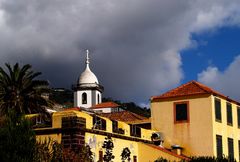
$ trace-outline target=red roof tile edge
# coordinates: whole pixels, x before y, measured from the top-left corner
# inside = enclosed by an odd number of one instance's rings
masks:
[[[91,107],[90,109],[95,109],[108,108],[116,108],[120,106],[120,105],[117,104],[113,102],[104,102],[99,104],[98,104]]]
[[[181,159],[189,161],[187,160],[190,160],[190,158],[184,155],[179,155],[175,153],[170,151],[165,148],[150,144],[145,144],[151,147],[162,151],[166,153],[174,156]]]
[[[112,120],[117,120],[125,122],[134,121],[144,120],[147,119],[146,117],[139,115],[129,111],[120,111],[120,112],[104,113],[100,114],[103,116],[108,118]],[[130,118],[127,118],[127,115],[130,115],[136,119],[132,120],[126,120]]]
[[[174,98],[179,97],[193,96],[198,95],[211,94],[222,98],[227,100],[228,101],[232,102],[238,105],[240,105],[240,103],[239,102],[232,99],[227,96],[224,95],[220,93],[215,90],[214,90],[207,86],[194,80],[189,82],[188,82],[177,87],[168,91],[167,92],[162,94],[158,96],[153,96],[151,97],[151,101],[157,100],[160,99]],[[165,94],[183,87],[189,84],[192,83],[199,87],[202,90],[206,92],[191,94],[182,95],[170,96],[162,96]]]

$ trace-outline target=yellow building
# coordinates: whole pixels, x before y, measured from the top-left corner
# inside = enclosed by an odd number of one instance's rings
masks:
[[[69,148],[73,149],[78,148],[85,144],[88,144],[94,154],[94,162],[102,161],[105,151],[102,147],[104,141],[107,136],[112,138],[114,144],[113,155],[116,157],[112,160],[115,162],[121,162],[121,154],[123,149],[127,147],[131,153],[131,158],[132,162],[152,162],[158,158],[161,157],[168,159],[172,161],[179,161],[183,159],[187,159],[185,156],[174,153],[165,148],[158,146],[154,145],[152,139],[152,135],[155,131],[148,129],[141,128],[133,124],[128,124],[124,122],[120,121],[111,120],[98,114],[91,112],[86,109],[76,108],[73,108],[53,113],[52,118],[52,125],[48,127],[40,128],[36,128],[35,130],[38,140],[41,141],[48,140],[49,138],[62,144],[65,148]]]
[[[182,149],[183,154],[190,156],[220,156],[224,155],[233,157],[239,162],[240,146],[240,103],[231,99],[208,87],[196,81],[191,81],[159,96],[155,96],[151,98],[151,113],[152,129],[157,130],[162,133],[164,140],[164,147],[172,147]]]
[[[62,144],[64,148],[69,148],[73,150],[80,149],[83,145],[88,144],[90,147],[94,155],[94,162],[102,162],[105,149],[102,148],[105,138],[110,136],[113,141],[114,146],[113,150],[114,162],[121,162],[121,154],[124,148],[128,148],[131,153],[131,162],[152,162],[161,157],[173,161],[179,161],[183,159],[188,159],[187,157],[181,154],[181,152],[175,152],[177,149],[167,149],[162,146],[162,140],[159,136],[158,132],[151,130],[151,123],[150,119],[124,110],[117,104],[110,102],[102,103],[102,93],[104,89],[99,83],[97,77],[90,69],[89,63],[90,64],[89,54],[87,50],[86,67],[79,77],[76,85],[73,86],[74,94],[74,105],[77,107],[57,112],[53,112],[51,125],[35,129],[38,141],[44,141],[50,139]],[[36,122],[41,125],[41,121],[38,115],[36,115]]]

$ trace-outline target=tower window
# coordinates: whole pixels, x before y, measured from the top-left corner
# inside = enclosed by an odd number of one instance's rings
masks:
[[[87,104],[87,94],[84,92],[82,95],[82,104]]]
[[[97,100],[98,105],[100,102],[100,95],[98,93]]]
[[[178,102],[174,103],[174,122],[176,123],[189,122],[189,102],[187,101],[183,102]]]

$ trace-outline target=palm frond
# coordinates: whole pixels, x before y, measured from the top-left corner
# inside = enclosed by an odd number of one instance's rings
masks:
[[[51,105],[48,99],[44,98],[41,94],[49,92],[48,82],[43,80],[36,80],[35,78],[41,74],[41,72],[35,72],[31,69],[31,65],[27,64],[22,67],[21,68],[17,62],[13,67],[8,63],[5,64],[7,71],[0,67],[0,113],[4,114],[8,113],[10,109],[14,109],[18,113],[41,113],[46,114],[46,107]]]

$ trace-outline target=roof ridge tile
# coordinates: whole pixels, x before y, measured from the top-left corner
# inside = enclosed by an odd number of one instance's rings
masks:
[[[235,103],[238,105],[240,105],[240,103],[239,102],[229,98],[229,97],[224,95],[217,91],[201,83],[194,80],[193,80],[191,81],[190,81],[166,92],[158,96],[153,96],[151,97],[151,101],[153,101],[156,99],[162,99],[178,97],[190,96],[197,95],[210,94],[223,98],[227,100]]]

